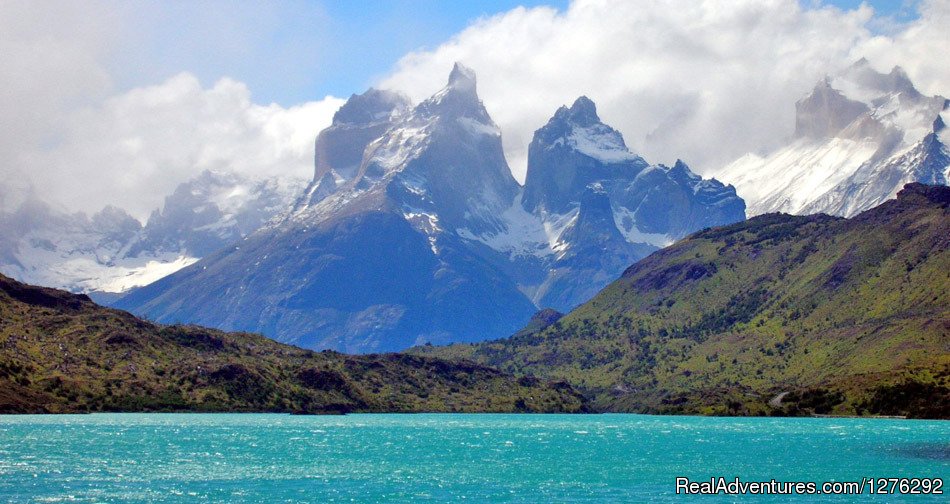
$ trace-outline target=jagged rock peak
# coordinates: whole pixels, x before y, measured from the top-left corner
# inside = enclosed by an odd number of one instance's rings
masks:
[[[341,124],[368,124],[388,119],[393,113],[407,109],[411,104],[410,99],[404,94],[393,91],[371,88],[362,94],[353,94],[341,108],[334,114],[332,123],[336,125]]]
[[[888,78],[887,83],[890,87],[890,91],[895,92],[907,92],[916,95],[920,93],[918,91],[911,81],[909,76],[903,68],[895,65],[887,76]]]
[[[447,86],[462,90],[470,90],[475,93],[477,80],[474,70],[456,61],[450,73]]]
[[[559,239],[563,242],[575,246],[588,246],[595,243],[603,243],[610,241],[621,244],[624,240],[616,226],[609,195],[601,183],[591,183],[586,186],[580,198],[580,203],[577,217],[570,227],[566,229]]]
[[[628,150],[620,132],[603,123],[599,117],[594,102],[586,96],[579,96],[569,108],[561,105],[545,126],[535,132],[535,140],[550,145],[565,143],[580,152],[604,162],[628,161],[638,158]]]
[[[672,168],[673,171],[678,171],[691,174],[693,178],[698,178],[698,175],[694,174],[685,162],[680,159],[677,159],[674,164]]]
[[[127,224],[138,223],[140,228],[140,223],[125,211],[125,210],[109,204],[104,207],[92,216],[92,222],[99,224],[106,225],[110,223],[126,225]]]
[[[587,220],[593,216],[599,218],[603,217],[607,221],[613,222],[611,208],[610,197],[604,186],[598,182],[587,184],[580,198],[578,222]],[[610,220],[605,217],[610,215]]]
[[[600,124],[601,120],[598,116],[595,103],[589,98],[585,96],[580,96],[575,101],[570,108],[563,106],[556,111],[554,118],[558,120],[563,120],[582,127],[588,127],[596,124]]]
[[[447,85],[433,96],[426,100],[417,107],[416,112],[422,116],[457,117],[455,118],[468,117],[482,123],[494,125],[477,94],[475,71],[459,63],[455,63],[449,77]]]

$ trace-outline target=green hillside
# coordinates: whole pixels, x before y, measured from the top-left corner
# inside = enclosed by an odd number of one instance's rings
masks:
[[[825,216],[763,215],[738,224],[702,231],[633,265],[617,280],[588,302],[547,327],[524,331],[508,339],[474,345],[416,348],[413,353],[469,359],[515,373],[569,381],[592,397],[597,410],[717,414],[869,414],[950,418],[950,219],[948,215],[950,188],[911,184],[895,199],[849,220]]]
[[[121,311],[100,307],[84,296],[26,285],[0,275],[0,413],[114,411],[263,411],[311,413],[456,411],[467,412],[553,411],[572,412],[585,410],[583,399],[566,384],[547,384],[528,378],[517,379],[482,365],[453,363],[433,358],[397,354],[352,356],[331,352],[315,353],[275,342],[259,335],[223,332],[190,326],[158,326]]]

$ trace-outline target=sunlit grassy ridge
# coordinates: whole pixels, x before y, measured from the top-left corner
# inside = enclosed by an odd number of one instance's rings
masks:
[[[950,189],[916,184],[906,187],[900,197],[852,219],[817,216],[764,215],[739,224],[700,232],[637,263],[590,301],[548,327],[494,342],[414,350],[443,357],[470,359],[516,373],[566,380],[586,391],[600,410],[721,414],[891,414],[950,418],[950,220],[948,216]]]
[[[331,352],[312,352],[276,342],[258,335],[222,332],[193,326],[158,326],[121,311],[99,307],[84,296],[22,284],[0,275],[0,413],[23,412],[144,411],[263,411],[308,413],[457,411],[462,412],[558,411],[575,412],[585,409],[584,400],[565,384],[548,384],[528,378],[518,379],[485,366],[469,363],[454,363],[432,358],[396,354],[352,356]]]

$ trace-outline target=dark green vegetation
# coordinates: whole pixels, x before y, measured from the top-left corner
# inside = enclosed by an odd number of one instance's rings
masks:
[[[513,377],[479,364],[450,362],[434,358],[393,354],[352,356],[331,352],[317,353],[282,344],[254,334],[228,333],[191,326],[160,326],[137,318],[126,312],[100,307],[82,295],[26,285],[0,275],[0,413],[114,411],[261,411],[310,413],[443,411],[447,412],[584,411],[584,400],[566,384],[547,384],[535,379]]]
[[[911,184],[895,199],[848,220],[826,216],[763,215],[738,224],[702,231],[635,264],[589,302],[547,327],[525,330],[508,339],[480,344],[417,348],[413,352],[479,362],[514,373],[568,381],[590,395],[597,410],[744,415],[857,414],[950,418],[950,217],[950,188]]]

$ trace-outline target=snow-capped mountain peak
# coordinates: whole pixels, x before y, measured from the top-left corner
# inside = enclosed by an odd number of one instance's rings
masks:
[[[629,151],[620,132],[603,123],[598,116],[594,102],[585,96],[581,96],[569,107],[561,106],[544,126],[536,131],[529,148],[529,158],[523,203],[528,211],[542,210],[550,213],[563,214],[577,204],[588,185],[603,180],[632,180],[647,164],[643,159]]]
[[[765,156],[751,154],[741,157],[717,172],[717,177],[736,185],[739,194],[749,202],[749,214],[754,215],[769,212],[810,213],[820,212],[849,216],[877,205],[895,195],[906,183],[915,182],[946,184],[948,167],[940,165],[947,140],[940,132],[944,112],[950,103],[942,96],[925,96],[916,89],[907,74],[899,66],[886,73],[877,72],[865,58],[836,74],[822,79],[813,90],[796,104],[796,136],[787,145]]]
[[[82,213],[70,214],[36,200],[28,200],[13,213],[0,215],[0,268],[5,273],[26,282],[79,292],[116,294],[147,284],[195,262],[200,258],[248,235],[276,214],[285,210],[303,187],[303,181],[289,177],[278,179],[253,179],[226,172],[205,171],[176,188],[165,200],[163,208],[154,210],[144,226],[121,209],[108,206],[89,217]]]
[[[325,175],[311,186],[312,197],[297,208],[291,217],[300,222],[314,223],[331,219],[340,212],[351,212],[353,208],[390,208],[398,211],[415,225],[419,223],[421,214],[437,224],[423,226],[431,233],[462,227],[473,229],[496,229],[498,225],[497,213],[503,211],[519,189],[504,158],[500,132],[477,95],[475,71],[456,63],[444,88],[415,107],[393,119],[383,131],[375,130],[376,136],[365,143],[360,164],[352,177],[327,179]],[[346,135],[341,135],[339,143],[353,140]],[[320,134],[318,145],[326,135],[326,131]]]
[[[544,129],[540,138],[547,143],[549,150],[563,146],[605,163],[619,163],[639,160],[639,157],[629,151],[620,132],[603,123],[599,117],[594,102],[585,96],[578,97],[570,108],[560,107]]]

